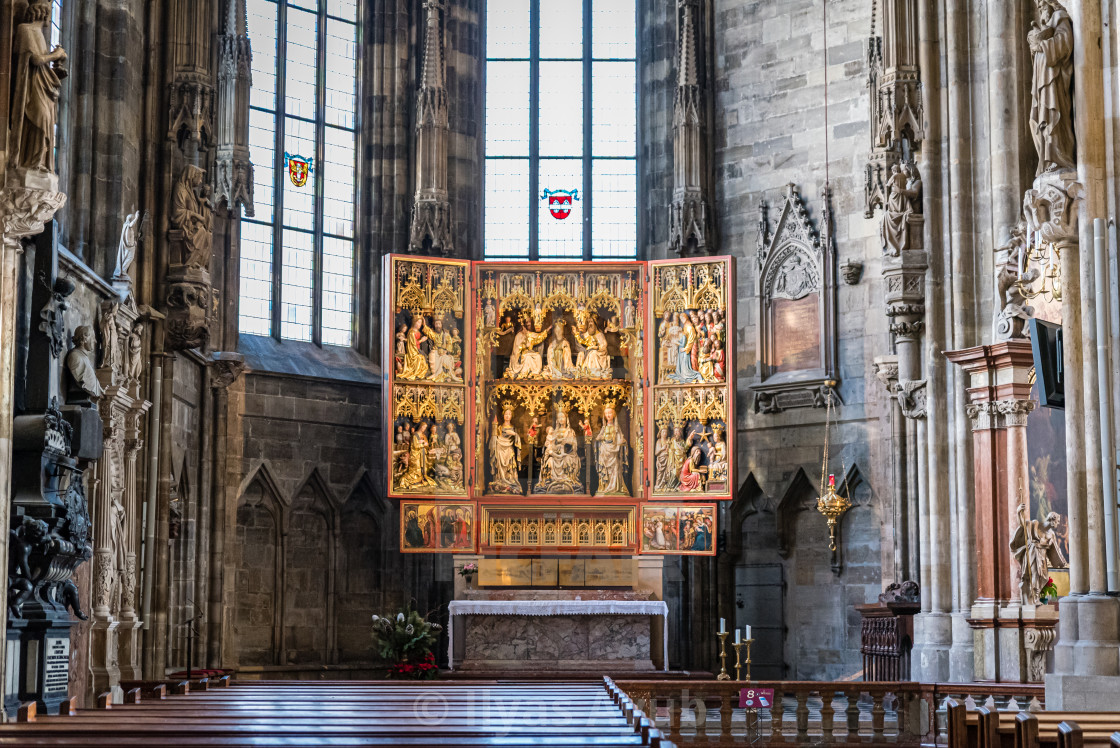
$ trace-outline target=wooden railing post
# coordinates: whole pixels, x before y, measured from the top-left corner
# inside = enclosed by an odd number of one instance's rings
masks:
[[[820,696],[822,700],[821,717],[821,725],[824,742],[828,743],[833,740],[834,722],[834,715],[835,711],[832,703],[834,694],[833,690],[820,690]]]
[[[845,696],[847,701],[846,712],[847,726],[849,742],[859,736],[860,729],[859,724],[859,709],[858,702],[860,694],[859,690],[845,690]]]
[[[809,712],[807,703],[809,694],[806,690],[799,689],[796,693],[796,702],[797,700],[796,715],[797,740],[799,743],[808,742],[808,724]]]
[[[732,694],[724,692],[720,698],[720,727],[721,725],[720,739],[730,741],[732,737],[731,729],[732,725],[733,707]]]

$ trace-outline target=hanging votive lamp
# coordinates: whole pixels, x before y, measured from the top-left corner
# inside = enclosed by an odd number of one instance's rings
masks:
[[[834,475],[830,473],[826,490],[818,499],[817,509],[827,520],[830,535],[829,548],[832,552],[836,550],[836,529],[839,521],[843,515],[851,506],[850,500],[836,491]]]

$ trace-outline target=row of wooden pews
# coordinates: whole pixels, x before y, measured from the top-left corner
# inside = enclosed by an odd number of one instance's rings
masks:
[[[0,746],[292,746],[347,745],[438,746],[644,746],[674,748],[623,693],[595,682],[550,682],[246,681],[231,683],[228,677],[215,681],[126,683],[125,704],[112,704],[106,693],[93,709],[74,709],[72,701],[64,702],[60,715],[37,714],[33,703],[21,708],[18,721],[0,726]]]
[[[1112,746],[1120,748],[1120,713],[1060,712],[1001,712],[981,707],[975,710],[968,710],[963,703],[950,699],[945,702],[948,724],[949,748],[1079,748],[1091,746]]]

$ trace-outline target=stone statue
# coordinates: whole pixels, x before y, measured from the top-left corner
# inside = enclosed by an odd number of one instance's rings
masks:
[[[629,453],[626,437],[616,420],[616,412],[613,405],[606,404],[603,414],[603,424],[594,440],[596,447],[598,486],[595,496],[626,496],[630,493],[625,484],[624,469],[628,465]]]
[[[44,26],[50,19],[51,5],[43,0],[35,0],[26,10],[23,23],[17,27],[13,43],[14,94],[11,103],[10,163],[12,167],[54,173],[55,129],[61,85],[60,79],[67,74],[63,66],[68,56],[61,46],[50,49],[44,33]]]
[[[128,338],[128,350],[127,367],[125,373],[126,379],[131,382],[139,382],[142,374],[144,365],[142,348],[143,344],[143,324],[138,323],[133,326]]]
[[[212,248],[212,209],[208,195],[209,190],[205,182],[205,172],[199,167],[188,165],[182,172],[173,189],[171,219],[172,227],[181,231],[185,247],[183,265],[209,270]]]
[[[124,585],[124,577],[126,569],[126,516],[125,509],[115,491],[111,498],[110,547],[112,551],[113,570],[110,597],[111,610],[119,612],[121,595]]]
[[[995,331],[997,340],[1021,339],[1028,337],[1026,327],[1028,320],[1034,316],[1034,309],[1028,305],[1020,284],[1029,284],[1038,278],[1040,272],[1038,268],[1022,268],[1025,261],[1023,257],[1026,251],[1024,235],[1025,225],[1021,223],[1012,231],[1010,241],[1001,249],[1006,251],[1006,261],[1000,269],[997,276],[998,297],[1002,306],[996,313]]]
[[[1032,23],[1026,39],[1033,58],[1032,100],[1029,118],[1032,136],[1039,158],[1036,176],[1047,171],[1076,168],[1072,97],[1074,33],[1069,15],[1057,0],[1036,0],[1040,24]]]
[[[909,249],[909,219],[912,214],[921,213],[921,180],[914,165],[907,163],[894,165],[885,186],[886,198],[880,230],[880,236],[884,254],[893,257],[898,257],[901,251]]]
[[[94,352],[95,342],[92,328],[87,325],[83,325],[76,328],[73,334],[73,346],[66,356],[66,366],[71,378],[72,385],[69,389],[72,394],[81,393],[78,399],[87,399],[95,401],[102,397],[103,391],[96,375],[96,371],[91,358]]]
[[[1049,568],[1065,568],[1069,565],[1059,549],[1056,529],[1060,521],[1060,516],[1052,511],[1041,521],[1029,520],[1025,503],[1020,503],[1017,508],[1019,526],[1010,544],[1013,556],[1020,566],[1020,597],[1022,605],[1037,605],[1040,601],[1040,592],[1047,582]]]
[[[491,492],[519,494],[523,491],[518,475],[518,467],[522,445],[521,438],[512,423],[513,408],[507,404],[503,410],[503,421],[500,425],[496,419],[492,422],[489,444],[490,452],[490,462],[493,476],[490,485]]]
[[[662,426],[654,447],[654,460],[655,464],[654,477],[654,488],[658,491],[669,491],[675,487],[676,474],[671,463],[670,451],[671,447],[670,432],[668,426]]]
[[[99,324],[101,332],[102,353],[101,360],[101,368],[107,368],[117,373],[123,373],[122,351],[120,346],[116,321],[119,303],[114,301],[108,301],[103,304]]]
[[[576,433],[571,427],[566,412],[558,406],[555,413],[554,425],[547,428],[542,455],[540,477],[534,489],[534,493],[553,494],[561,494],[582,493],[583,489],[580,473],[581,463],[578,453]]]
[[[136,256],[139,234],[140,211],[138,210],[132,214],[126,215],[122,230],[117,252],[114,278],[121,279],[127,278],[129,270]]]

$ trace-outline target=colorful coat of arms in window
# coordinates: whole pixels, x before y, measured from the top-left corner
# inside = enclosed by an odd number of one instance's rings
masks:
[[[306,157],[285,152],[284,157],[290,179],[293,185],[298,188],[302,187],[307,183],[309,175],[314,170],[312,157]]]
[[[542,193],[542,199],[547,201],[548,208],[553,218],[560,219],[565,219],[570,215],[573,205],[573,201],[578,200],[578,190],[551,190],[545,189]]]

